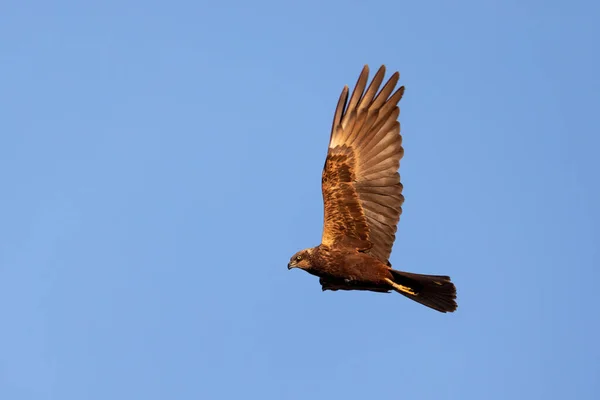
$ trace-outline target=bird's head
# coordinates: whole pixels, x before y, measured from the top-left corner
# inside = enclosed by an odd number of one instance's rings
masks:
[[[292,256],[288,265],[288,269],[297,268],[303,269],[305,270],[309,269],[312,265],[312,257],[313,249],[305,249],[296,253]]]

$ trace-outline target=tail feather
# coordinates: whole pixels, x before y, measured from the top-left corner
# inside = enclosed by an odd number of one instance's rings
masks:
[[[456,296],[456,289],[449,276],[425,275],[411,273],[389,269],[393,277],[394,290],[407,297],[426,306],[441,312],[452,312],[457,309]]]

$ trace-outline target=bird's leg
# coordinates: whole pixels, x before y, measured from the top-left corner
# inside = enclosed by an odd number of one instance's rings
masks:
[[[385,278],[385,281],[391,285],[395,290],[399,292],[404,293],[415,296],[418,294],[408,287],[398,284],[394,282],[388,278]]]

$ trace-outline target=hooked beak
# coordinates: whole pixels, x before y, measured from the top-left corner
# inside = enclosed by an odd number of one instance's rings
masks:
[[[289,270],[296,267],[296,264],[292,262],[289,262],[288,265],[288,270]]]

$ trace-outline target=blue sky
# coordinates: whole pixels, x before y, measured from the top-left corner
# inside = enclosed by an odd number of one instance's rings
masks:
[[[597,399],[600,394],[600,324],[598,308],[600,222],[598,176],[600,81],[598,3],[578,1],[276,2],[109,1],[93,2],[7,1],[0,5],[0,210],[0,399],[332,399],[399,398],[422,399]],[[320,179],[335,103],[344,84],[353,85],[365,63],[399,71],[406,90],[400,113],[405,151],[401,172],[406,200],[391,261],[396,268],[421,273],[449,274],[458,287],[459,311],[442,315],[394,294],[322,292],[315,276],[286,269],[287,260],[297,250],[319,244],[322,226]]]

